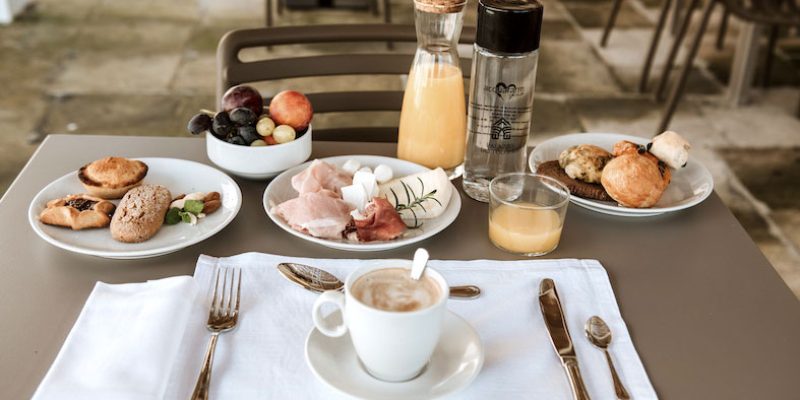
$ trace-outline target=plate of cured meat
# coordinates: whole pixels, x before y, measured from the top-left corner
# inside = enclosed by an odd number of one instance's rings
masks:
[[[626,217],[647,217],[687,209],[700,203],[712,193],[714,184],[711,174],[701,162],[690,156],[691,145],[676,132],[668,131],[649,139],[627,135],[608,133],[584,133],[564,135],[542,142],[532,152],[529,161],[530,170],[557,179],[569,188],[573,203],[597,212]]]
[[[461,207],[460,195],[442,169],[430,169],[414,163],[389,157],[354,155],[316,159],[288,170],[273,179],[264,192],[263,205],[271,220],[287,232],[302,239],[335,249],[354,251],[379,251],[397,248],[419,242],[435,235],[450,225],[457,217]]]

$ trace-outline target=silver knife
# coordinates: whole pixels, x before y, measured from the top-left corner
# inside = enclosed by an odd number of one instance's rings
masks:
[[[576,400],[590,400],[590,397],[582,379],[575,350],[564,318],[562,309],[554,281],[548,278],[546,278],[541,281],[540,287],[539,302],[546,327],[548,331],[555,350],[560,359],[562,364],[565,369],[572,389],[573,397]]]

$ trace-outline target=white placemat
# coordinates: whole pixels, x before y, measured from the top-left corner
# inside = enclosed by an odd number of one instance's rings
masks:
[[[583,323],[594,314],[607,320],[613,332],[612,354],[622,379],[634,399],[657,399],[655,392],[637,354],[620,313],[606,272],[598,261],[566,259],[506,262],[481,260],[475,261],[431,261],[429,265],[441,272],[451,285],[478,284],[484,293],[478,300],[450,300],[449,308],[469,321],[481,336],[485,352],[485,363],[482,371],[472,385],[453,397],[460,399],[510,399],[521,398],[556,400],[572,398],[567,379],[550,342],[538,305],[538,284],[545,276],[555,280],[587,387],[593,399],[615,399],[611,378],[603,353],[583,338]],[[275,267],[278,262],[298,262],[323,268],[343,279],[360,265],[381,264],[382,260],[339,260],[294,258],[255,253],[249,253],[227,258],[199,257],[194,279],[202,289],[209,292],[215,268],[219,266],[236,266],[244,269],[239,328],[220,337],[213,367],[211,397],[219,399],[332,399],[343,398],[315,379],[304,360],[304,341],[312,326],[310,311],[316,296],[281,277]],[[166,399],[187,398],[192,391],[208,340],[205,324],[208,299],[202,297],[190,316],[166,392]]]

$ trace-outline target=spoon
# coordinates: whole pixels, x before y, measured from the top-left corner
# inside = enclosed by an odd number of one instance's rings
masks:
[[[595,346],[603,350],[605,354],[611,373],[617,398],[621,400],[629,400],[630,396],[621,381],[618,375],[608,351],[608,347],[611,343],[612,337],[610,329],[604,320],[597,316],[592,316],[587,322],[585,326],[585,333],[589,341]]]
[[[419,280],[423,273],[428,261],[429,257],[429,253],[423,248],[418,248],[415,252],[414,257],[412,262],[411,273],[411,278],[415,280]]]
[[[276,266],[280,273],[286,278],[292,282],[312,292],[320,293],[329,290],[343,291],[344,283],[335,276],[324,270],[314,267],[306,265],[294,263],[281,263]],[[466,285],[462,286],[454,286],[450,287],[450,297],[460,299],[473,299],[479,297],[481,292],[480,288],[474,285]]]

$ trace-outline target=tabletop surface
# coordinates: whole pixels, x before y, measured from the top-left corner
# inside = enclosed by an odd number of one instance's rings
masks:
[[[559,248],[546,258],[598,258],[608,272],[623,316],[657,393],[664,399],[795,399],[800,391],[800,303],[715,193],[699,206],[669,215],[638,219],[601,215],[570,204]],[[0,392],[8,399],[29,398],[57,354],[95,282],[124,283],[192,273],[199,253],[222,257],[253,251],[295,256],[329,258],[411,258],[410,248],[374,253],[352,253],[324,248],[288,235],[270,221],[262,208],[261,198],[267,182],[236,179],[243,192],[243,205],[237,218],[217,236],[173,254],[144,260],[116,261],[75,254],[54,247],[37,237],[27,222],[27,210],[32,197],[49,182],[96,159],[111,155],[130,157],[175,157],[208,163],[203,139],[52,135],[45,140],[0,202],[0,315],[3,321],[0,351]],[[437,259],[490,259],[511,260],[519,257],[497,250],[487,239],[487,206],[462,195],[463,208],[457,220],[447,230],[421,243]],[[395,144],[315,142],[313,157],[349,154],[395,155]]]

